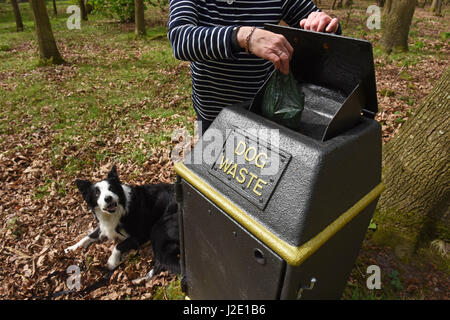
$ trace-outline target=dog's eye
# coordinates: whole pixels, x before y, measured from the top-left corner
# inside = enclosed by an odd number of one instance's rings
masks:
[[[95,190],[95,195],[97,198],[100,194],[100,191],[97,187]]]

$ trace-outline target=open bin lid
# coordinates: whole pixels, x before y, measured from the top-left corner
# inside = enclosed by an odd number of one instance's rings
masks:
[[[308,91],[310,97],[316,96],[317,99],[309,104],[305,100],[305,109],[302,115],[303,133],[321,141],[329,139],[353,127],[360,121],[361,115],[373,119],[378,110],[375,75],[371,42],[331,34],[308,31],[302,29],[266,24],[265,29],[285,36],[294,48],[294,52],[291,62],[291,69],[296,79],[301,84],[303,92]],[[258,114],[262,103],[267,81],[255,96],[250,109]],[[335,100],[340,102],[337,107],[328,103],[330,94],[335,96]],[[320,106],[315,111],[310,105]],[[307,100],[309,95],[305,94]]]

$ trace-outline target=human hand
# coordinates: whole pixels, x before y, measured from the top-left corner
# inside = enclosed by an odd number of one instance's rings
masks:
[[[274,64],[275,68],[280,70],[282,73],[287,75],[289,72],[289,63],[292,57],[294,50],[290,44],[283,35],[278,34],[262,29],[256,28],[249,38],[248,45],[248,50],[257,56],[270,61]],[[247,44],[247,39],[252,30],[252,27],[241,27],[238,32],[237,35],[238,42],[241,48],[245,48]]]
[[[307,18],[300,21],[300,27],[306,30],[321,32],[325,31],[329,33],[334,33],[337,31],[339,24],[338,18],[332,18],[323,12],[312,12]]]

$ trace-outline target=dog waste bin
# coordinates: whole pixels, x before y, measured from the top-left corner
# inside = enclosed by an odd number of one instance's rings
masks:
[[[299,131],[294,131],[261,116],[260,108],[265,88],[265,84],[247,108],[236,106],[224,109],[185,159],[174,166],[177,174],[176,193],[180,209],[181,255],[184,289],[190,299],[339,299],[342,293],[356,258],[383,186],[381,182],[381,127],[374,119],[377,109],[376,89],[371,44],[365,41],[267,24],[266,29],[285,35],[295,49],[290,69],[306,98]]]

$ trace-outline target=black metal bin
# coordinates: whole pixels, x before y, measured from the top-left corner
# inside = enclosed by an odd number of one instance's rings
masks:
[[[183,280],[187,294],[191,299],[339,299],[359,250],[383,186],[381,182],[381,127],[374,119],[377,109],[376,89],[371,45],[366,41],[284,27],[268,25],[268,29],[285,35],[295,49],[291,65],[299,87],[305,94],[305,108],[302,115],[300,132],[295,132],[259,115],[265,84],[248,108],[237,106],[224,109],[184,161],[174,165],[178,176],[176,188],[180,211]]]

